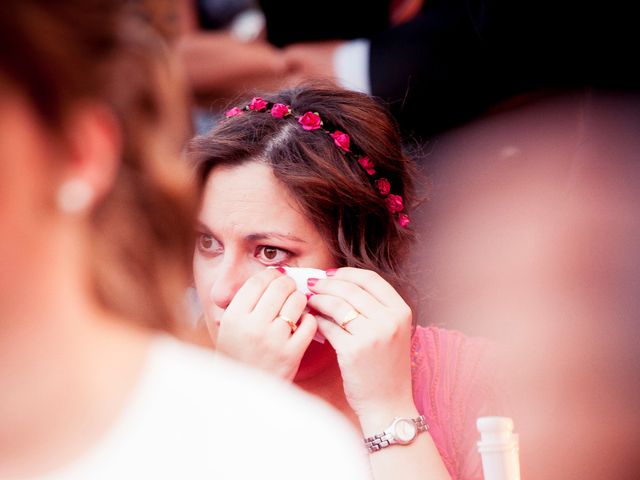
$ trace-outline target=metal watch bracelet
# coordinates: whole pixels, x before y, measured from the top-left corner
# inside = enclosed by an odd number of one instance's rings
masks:
[[[364,442],[370,454],[371,453],[375,452],[394,444],[398,444],[399,442],[394,441],[392,432],[388,431],[390,427],[383,432],[370,437],[365,437]],[[416,425],[416,436],[420,433],[428,430],[428,425],[426,424],[424,414],[410,420]]]

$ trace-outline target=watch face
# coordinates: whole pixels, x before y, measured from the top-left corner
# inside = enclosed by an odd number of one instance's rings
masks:
[[[415,437],[417,433],[417,428],[415,424],[412,420],[408,419],[399,419],[395,425],[394,433],[398,443],[408,443],[412,441]]]

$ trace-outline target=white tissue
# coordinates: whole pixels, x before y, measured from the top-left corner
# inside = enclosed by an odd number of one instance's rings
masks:
[[[324,270],[312,268],[294,267],[283,267],[286,272],[287,276],[291,277],[296,283],[297,290],[305,294],[312,293],[308,287],[308,283],[307,282],[309,278],[315,278],[322,279],[326,278],[326,273]]]
[[[309,290],[307,280],[310,278],[315,278],[322,279],[326,278],[326,271],[320,269],[299,267],[283,267],[287,275],[295,281],[297,290],[305,294],[313,293]],[[326,339],[318,330],[312,339],[320,343],[324,343]],[[308,308],[304,311],[307,312]]]

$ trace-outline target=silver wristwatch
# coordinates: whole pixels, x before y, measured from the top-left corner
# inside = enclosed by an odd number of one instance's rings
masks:
[[[422,415],[416,418],[395,417],[390,426],[381,433],[370,437],[365,438],[365,445],[370,453],[374,452],[394,444],[405,445],[412,443],[418,434],[427,430],[428,426],[425,422],[425,417]]]

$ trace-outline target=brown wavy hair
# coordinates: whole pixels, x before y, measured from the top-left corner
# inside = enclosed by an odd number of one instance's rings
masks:
[[[93,290],[98,301],[105,309],[147,326],[169,329],[175,324],[176,313],[183,302],[184,289],[190,277],[194,219],[197,206],[189,169],[179,154],[191,134],[186,97],[178,72],[162,42],[150,28],[123,8],[125,2],[110,0],[68,0],[63,2],[43,0],[4,0],[0,6],[0,73],[6,81],[29,100],[46,126],[64,143],[65,116],[78,104],[87,100],[101,103],[111,110],[119,121],[123,145],[121,163],[113,188],[91,213],[92,232]]]
[[[231,166],[251,161],[263,162],[271,167],[275,175],[288,189],[307,217],[311,219],[327,242],[329,249],[339,265],[369,269],[379,273],[403,293],[407,293],[408,282],[401,268],[414,234],[410,228],[403,228],[387,208],[372,179],[357,162],[346,157],[323,130],[305,131],[292,116],[277,119],[268,113],[250,111],[234,117],[221,120],[212,130],[193,139],[188,146],[188,155],[195,164],[201,188],[212,169],[220,165]],[[327,129],[345,131],[350,137],[352,150],[365,154],[372,160],[378,173],[391,181],[392,193],[403,196],[407,211],[413,203],[413,178],[415,173],[412,160],[403,149],[402,142],[396,122],[384,106],[368,95],[338,88],[333,85],[315,82],[271,94],[260,95],[267,101],[289,105],[296,116],[309,111],[318,113]],[[240,106],[248,104],[251,98],[238,101]]]

